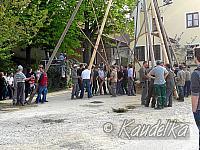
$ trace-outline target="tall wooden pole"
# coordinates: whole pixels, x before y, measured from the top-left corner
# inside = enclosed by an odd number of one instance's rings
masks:
[[[144,12],[145,22],[147,34],[148,40],[148,45],[147,50],[150,50],[151,62],[152,67],[156,65],[155,60],[153,48],[152,39],[150,29],[149,19],[147,18],[149,18],[148,15],[148,10],[146,0],[143,0],[144,6]]]
[[[159,35],[161,42],[162,47],[164,56],[164,61],[165,63],[169,63],[168,54],[167,56],[166,48],[164,42],[163,36],[161,31],[158,19],[155,8],[154,4],[154,0],[151,0],[151,4],[154,16],[155,16],[155,21],[156,25]]]
[[[161,32],[163,37],[163,41],[165,45],[166,50],[168,57],[170,65],[171,64],[173,63],[172,60],[171,53],[169,49],[169,44],[167,39],[167,35],[164,28],[163,22],[161,17],[159,8],[157,0],[154,0],[154,5],[153,5],[155,8],[156,14],[159,24]]]
[[[72,15],[65,28],[55,48],[52,55],[51,56],[45,68],[45,72],[47,72],[53,60],[61,45],[71,25],[81,5],[83,1],[84,0],[79,0],[79,2],[78,2],[76,7]]]
[[[103,29],[104,29],[107,18],[112,4],[112,0],[109,0],[109,2],[106,10],[102,24],[98,35],[94,50],[93,49],[93,53],[90,61],[89,68],[90,69],[91,69],[95,58],[97,50],[96,52],[97,48],[98,49],[100,41],[103,31]]]

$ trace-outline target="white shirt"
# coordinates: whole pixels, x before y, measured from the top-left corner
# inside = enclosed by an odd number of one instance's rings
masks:
[[[104,71],[102,70],[100,70],[98,71],[99,75],[100,78],[104,78],[105,76]]]
[[[9,85],[13,85],[14,81],[14,78],[12,77],[7,77],[7,81]]]
[[[92,70],[85,69],[82,73],[81,75],[82,79],[90,79],[91,71]]]

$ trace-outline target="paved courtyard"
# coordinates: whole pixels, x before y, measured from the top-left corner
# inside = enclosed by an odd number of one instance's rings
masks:
[[[18,109],[1,109],[0,114],[0,150],[30,150],[34,149],[39,150],[87,150],[154,150],[198,150],[198,131],[196,126],[195,126],[191,111],[190,99],[186,99],[184,103],[174,102],[173,108],[166,108],[162,110],[155,110],[151,108],[146,108],[140,105],[139,96],[134,97],[120,96],[116,98],[112,98],[109,96],[98,96],[91,99],[75,100],[70,100],[70,92],[57,92],[59,93],[50,94],[48,98],[49,102],[45,104],[35,105]],[[160,118],[161,123],[166,125],[169,119],[173,120],[171,123],[176,121],[183,124],[188,125],[189,129],[185,137],[174,139],[174,137],[161,137],[163,136],[149,137],[145,136],[141,137],[136,137],[132,134],[128,133],[136,133],[132,130],[137,125],[151,125],[158,124]],[[112,108],[129,108],[128,112],[120,113],[113,112]],[[124,123],[130,123],[130,127],[127,127],[127,133],[124,129]]]

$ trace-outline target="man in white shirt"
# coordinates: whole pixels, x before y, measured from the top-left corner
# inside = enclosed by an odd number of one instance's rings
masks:
[[[83,98],[84,94],[84,88],[86,87],[88,94],[88,98],[91,98],[92,97],[90,85],[91,79],[90,81],[91,75],[91,70],[89,70],[87,65],[86,64],[85,69],[82,73],[81,76],[83,84],[83,86],[81,90],[80,98]]]
[[[12,73],[7,77],[8,87],[8,91],[9,99],[12,99],[13,95],[14,87],[14,80],[13,73]]]

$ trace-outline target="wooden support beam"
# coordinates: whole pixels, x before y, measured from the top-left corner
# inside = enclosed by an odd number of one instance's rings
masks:
[[[155,17],[156,26],[158,31],[161,42],[162,50],[163,48],[164,61],[165,63],[169,63],[168,54],[167,56],[166,48],[164,42],[163,36],[161,31],[158,19],[158,16],[157,16],[154,4],[154,0],[151,0],[151,4],[153,13]]]
[[[165,31],[162,18],[161,17],[159,8],[157,0],[154,0],[154,5],[156,14],[160,29],[161,32],[163,37],[163,40],[167,54],[168,55],[169,63],[172,64],[173,63],[172,60],[171,54],[169,48],[169,44],[167,38],[167,33]]]
[[[151,34],[150,28],[149,24],[150,26],[149,22],[148,11],[147,4],[146,0],[143,0],[144,10],[145,23],[147,34],[147,38],[148,42],[147,46],[148,44],[147,50],[150,50],[151,62],[152,67],[156,65],[155,60],[154,54],[153,45]]]
[[[89,69],[91,69],[96,55],[97,50],[96,52],[97,48],[98,49],[101,37],[104,29],[107,18],[112,4],[112,0],[109,0],[109,2],[105,13],[101,27],[96,41],[95,47],[93,51],[93,52],[89,65]]]
[[[53,60],[56,55],[56,54],[58,51],[68,31],[72,23],[73,22],[76,15],[83,1],[84,0],[79,0],[79,2],[78,2],[76,7],[72,15],[65,28],[55,48],[52,55],[51,56],[45,68],[45,72],[47,72]]]

